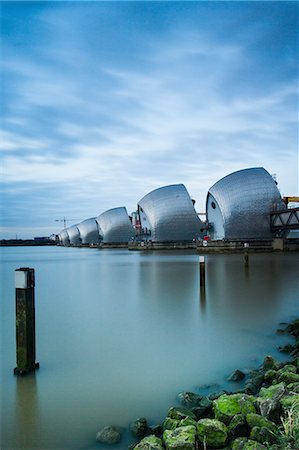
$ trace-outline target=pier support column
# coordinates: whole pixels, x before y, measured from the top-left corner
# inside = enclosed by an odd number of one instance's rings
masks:
[[[30,268],[20,268],[15,271],[16,304],[16,352],[17,366],[14,370],[14,373],[22,375],[35,370],[39,367],[39,363],[35,362],[36,354],[35,329],[35,278],[34,269]]]

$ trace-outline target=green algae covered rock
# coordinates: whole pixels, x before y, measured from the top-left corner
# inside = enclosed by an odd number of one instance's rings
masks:
[[[187,417],[183,419],[179,422],[179,427],[186,426],[191,426],[189,425],[197,427],[197,421],[189,417]]]
[[[280,375],[278,371],[273,369],[270,369],[266,371],[264,375],[264,379],[266,383],[272,384],[274,380],[278,380],[278,379]]]
[[[296,383],[292,383],[287,386],[289,392],[295,393],[299,394],[299,384],[298,382]]]
[[[231,439],[235,439],[239,437],[247,437],[249,434],[249,427],[246,418],[243,414],[236,414],[232,419],[228,427],[228,432]]]
[[[183,405],[189,408],[199,406],[199,404],[202,398],[202,396],[192,392],[183,392],[178,395],[178,396],[182,404]]]
[[[279,399],[285,394],[286,390],[286,388],[285,383],[281,382],[281,383],[274,385],[271,386],[267,388],[261,388],[259,393],[259,397],[263,398],[274,399]]]
[[[299,374],[298,374],[291,372],[286,371],[286,372],[281,373],[278,380],[279,382],[283,382],[287,385],[290,385],[288,384],[299,382]]]
[[[173,430],[165,430],[163,434],[163,441],[165,445],[167,450],[194,450],[196,437],[196,427],[192,426],[183,426],[185,427],[180,427]]]
[[[253,404],[253,400],[254,398],[245,394],[232,394],[230,395],[224,394],[214,401],[214,408],[215,418],[227,424],[229,424],[234,415],[241,414],[255,413],[256,410]]]
[[[278,370],[278,373],[281,374],[285,372],[289,372],[296,373],[296,366],[292,364],[286,364],[286,365],[282,367],[282,368]]]
[[[226,428],[225,424],[216,419],[200,419],[197,426],[198,438],[201,443],[206,443],[208,448],[221,448],[225,447],[228,435],[227,426]]]
[[[170,417],[166,417],[166,418],[163,423],[163,430],[172,430],[178,427],[180,423],[181,422],[177,419],[171,419]]]
[[[196,416],[195,415],[190,409],[183,407],[171,407],[168,411],[168,418],[169,416],[172,420],[173,419],[181,420],[187,417],[191,418],[195,420],[196,420]]]
[[[253,427],[250,433],[250,439],[258,442],[262,444],[267,446],[275,443],[277,440],[275,433],[269,430],[269,428],[265,427]]]
[[[146,418],[139,418],[130,423],[130,430],[133,435],[140,438],[145,436],[148,427]]]
[[[134,450],[163,450],[162,440],[157,437],[153,435],[151,435],[142,439],[134,448]]]
[[[299,409],[299,394],[296,394],[292,395],[287,395],[280,400],[280,402],[283,408],[285,409],[289,409],[293,407],[293,406],[297,406]]]
[[[272,422],[266,418],[258,414],[252,413],[250,413],[246,415],[246,420],[248,424],[251,429],[255,427],[263,427],[267,428],[273,432],[276,431],[276,425]]]
[[[245,444],[243,448],[243,450],[267,450],[267,447],[264,445],[254,440],[249,439]]]
[[[245,445],[248,441],[248,439],[244,437],[239,437],[232,442],[231,447],[232,450],[243,450],[243,449]]]

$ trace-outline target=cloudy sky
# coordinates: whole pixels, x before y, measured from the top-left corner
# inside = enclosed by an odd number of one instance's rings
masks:
[[[149,191],[167,184],[184,183],[196,203],[197,211],[204,211],[207,190],[220,178],[242,168],[262,166],[276,175],[282,195],[298,194],[298,2],[149,2],[74,2],[1,2],[1,195],[1,219],[0,238],[41,236],[59,232],[64,224],[54,221],[67,216],[69,225],[99,214],[112,207],[126,206],[129,213],[136,209],[136,203]]]

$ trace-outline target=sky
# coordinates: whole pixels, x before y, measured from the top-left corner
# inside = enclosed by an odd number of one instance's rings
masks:
[[[68,226],[118,206],[126,206],[129,214],[135,210],[139,200],[150,191],[165,185],[183,183],[196,203],[197,212],[204,212],[207,190],[223,176],[240,169],[251,167],[263,167],[276,176],[281,195],[298,195],[298,2],[279,1],[205,2],[100,1],[84,2],[67,1],[19,2],[1,2],[1,123],[0,134],[1,176],[0,191],[1,211],[0,238],[29,238],[57,233],[63,228],[62,218],[66,217]]]

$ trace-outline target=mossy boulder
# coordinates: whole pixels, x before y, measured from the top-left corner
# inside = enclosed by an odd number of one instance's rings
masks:
[[[186,407],[190,408],[198,406],[202,398],[202,396],[192,392],[183,392],[178,395],[178,396],[181,403]]]
[[[187,417],[183,419],[179,422],[179,427],[186,426],[191,426],[189,425],[197,427],[197,421],[189,417]]]
[[[180,422],[178,419],[171,419],[170,417],[166,417],[166,418],[163,423],[163,430],[173,430],[177,428],[179,426]]]
[[[119,428],[114,426],[106,426],[100,430],[97,434],[96,437],[96,441],[99,442],[104,443],[109,445],[117,443],[121,440],[121,434]]]
[[[196,427],[192,426],[183,426],[185,427],[180,427],[173,430],[165,430],[163,434],[163,441],[167,450],[194,450],[196,437]]]
[[[263,370],[266,371],[271,370],[269,369],[274,369],[274,370],[278,368],[278,365],[272,356],[268,355],[266,356],[265,357],[263,363]]]
[[[163,450],[162,440],[157,437],[153,435],[151,435],[142,439],[134,448],[134,450]]]
[[[266,427],[253,427],[250,433],[250,439],[258,442],[262,444],[267,446],[273,444],[277,441],[276,435],[270,430]]]
[[[275,423],[279,423],[280,422],[281,410],[281,404],[279,400],[274,398],[275,399],[267,398],[258,398],[258,406],[262,416],[271,421]]]
[[[263,427],[267,428],[273,432],[276,431],[276,425],[272,422],[264,417],[258,414],[252,413],[250,413],[246,415],[246,420],[248,424],[251,429],[255,427]]]
[[[228,432],[231,439],[235,439],[238,437],[245,437],[249,436],[249,429],[247,421],[246,422],[246,417],[242,414],[236,414],[232,419],[228,427]]]
[[[262,387],[260,390],[259,395],[259,397],[263,398],[274,399],[279,399],[285,394],[286,390],[286,388],[285,383],[281,382],[281,383],[274,385],[271,386],[267,388]]]
[[[299,382],[299,374],[298,374],[291,372],[283,372],[279,377],[278,381],[280,382],[284,382],[286,385],[290,385],[288,384]]]
[[[239,437],[232,442],[231,447],[232,450],[243,450],[243,449],[245,445],[248,441],[248,439],[244,437]]]
[[[145,435],[147,432],[148,427],[146,418],[139,418],[130,423],[130,430],[133,435],[140,438],[145,436]]]
[[[286,365],[282,367],[282,368],[278,370],[278,373],[281,374],[285,372],[289,372],[296,373],[297,369],[295,365],[291,364],[286,364]]]
[[[224,394],[214,401],[214,408],[215,418],[227,424],[229,424],[234,415],[241,414],[245,415],[251,412],[255,413],[256,410],[253,404],[252,397],[245,394],[232,394],[230,395]]]
[[[205,418],[207,419],[200,419],[197,425],[198,438],[201,443],[206,443],[208,448],[224,448],[227,441],[228,436],[228,432],[227,428],[225,424],[216,419],[211,419]]]
[[[278,379],[280,375],[278,371],[273,369],[270,369],[266,371],[264,375],[264,381],[269,384],[272,384],[274,380],[278,380]]]
[[[299,384],[298,382],[296,383],[292,383],[287,386],[289,392],[295,393],[299,394]]]
[[[264,445],[254,440],[249,439],[245,444],[243,448],[243,450],[267,450],[267,447]]]
[[[187,417],[191,418],[195,420],[196,420],[196,416],[195,415],[190,409],[183,407],[171,407],[168,411],[168,417],[172,418],[173,419],[181,420]]]
[[[299,394],[295,394],[293,395],[287,395],[283,397],[280,401],[281,404],[284,409],[289,409],[295,406],[297,406],[299,409]]]

